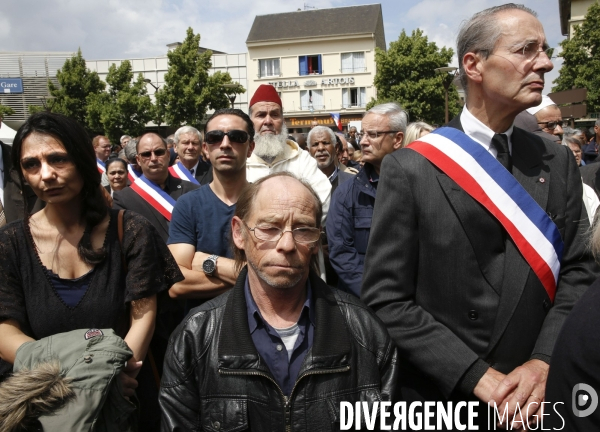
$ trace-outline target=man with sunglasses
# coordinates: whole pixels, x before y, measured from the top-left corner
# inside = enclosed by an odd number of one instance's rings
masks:
[[[199,305],[205,300],[214,297],[232,287],[237,277],[232,259],[233,255],[228,241],[230,233],[230,223],[234,213],[239,195],[248,183],[246,179],[246,162],[254,148],[254,129],[250,118],[239,109],[222,109],[216,111],[208,120],[205,127],[203,149],[209,156],[213,171],[212,182],[182,197],[175,206],[169,232],[168,246],[186,279],[172,286],[170,293],[170,297],[186,299],[186,310]]]
[[[552,101],[550,97],[544,95],[542,98],[542,102],[538,106],[527,109],[526,111],[533,115],[542,131],[555,136],[556,140],[559,144],[562,140],[563,131],[562,124],[562,114],[559,107]]]
[[[514,430],[524,429],[524,422],[539,420],[552,351],[563,322],[582,293],[595,280],[597,268],[585,246],[589,223],[582,205],[582,179],[570,150],[512,125],[518,113],[541,102],[545,74],[553,68],[543,27],[533,10],[513,3],[485,9],[464,22],[457,37],[459,76],[466,92],[466,103],[460,115],[448,124],[384,159],[377,195],[386,198],[376,200],[365,265],[361,297],[380,316],[402,353],[403,376],[408,376],[401,389],[408,401],[479,401],[479,412],[473,423],[488,431],[487,402],[495,402],[499,412],[505,414]]]
[[[227,431],[336,431],[340,429],[340,402],[368,405],[369,410],[376,404],[397,401],[398,354],[384,326],[359,300],[326,285],[313,270],[319,247],[322,213],[320,198],[307,183],[286,172],[269,175],[246,187],[239,197],[231,228],[236,268],[240,271],[234,287],[224,294],[194,310],[171,337],[160,396],[162,412],[162,431],[222,430]]]
[[[354,178],[339,185],[333,195],[329,214],[326,224],[330,263],[339,277],[337,287],[359,297],[362,280],[364,263],[379,180],[380,167],[384,157],[401,147],[408,122],[408,115],[397,103],[386,103],[374,107],[366,112],[362,120],[362,128],[363,134],[360,143],[363,154],[364,166]]]
[[[140,137],[136,147],[137,153],[136,160],[143,174],[129,187],[114,193],[113,200],[113,208],[131,210],[145,217],[154,225],[162,239],[166,242],[169,234],[169,225],[174,204],[182,195],[200,186],[171,176],[168,169],[170,157],[165,139],[153,132],[147,132]]]

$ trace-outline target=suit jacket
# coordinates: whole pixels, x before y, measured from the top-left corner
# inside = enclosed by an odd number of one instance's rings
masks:
[[[456,397],[466,399],[489,366],[505,374],[534,357],[549,362],[555,340],[564,321],[576,301],[593,281],[598,270],[586,248],[585,234],[590,226],[582,204],[582,184],[578,169],[568,149],[515,127],[512,137],[513,176],[557,224],[565,246],[554,305],[538,279],[497,220],[452,180],[417,152],[402,148],[383,159],[377,196],[386,198],[376,200],[366,260],[361,298],[381,317],[399,348],[406,367],[412,372],[404,390],[413,399],[443,400]],[[459,119],[454,119],[449,126],[462,130]]]
[[[37,198],[29,186],[21,187],[21,183],[17,172],[12,169],[11,153],[12,147],[0,141],[0,145],[4,169],[3,185],[4,193],[4,198],[3,203],[7,224],[24,216],[24,206],[27,205],[28,212],[31,212]]]
[[[580,173],[584,183],[594,189],[594,190],[600,199],[600,163],[592,163],[580,167]]]
[[[113,208],[131,210],[147,218],[154,226],[158,231],[162,239],[166,242],[169,234],[169,221],[149,204],[138,194],[130,187],[126,187],[120,191],[115,191],[113,195]],[[176,200],[183,194],[195,189],[199,188],[199,186],[187,181],[176,178],[169,174],[167,181],[167,188],[171,197]]]

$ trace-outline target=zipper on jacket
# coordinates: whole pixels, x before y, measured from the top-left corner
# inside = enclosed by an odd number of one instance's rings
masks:
[[[273,382],[283,398],[284,408],[285,432],[291,432],[291,398],[298,384],[304,377],[312,375],[320,375],[325,374],[345,372],[351,370],[349,365],[343,367],[333,369],[308,371],[302,375],[296,380],[289,397],[285,395],[279,385],[272,377],[265,373],[256,371],[227,371],[220,368],[218,370],[219,374],[230,375],[246,375],[261,376],[266,378]]]

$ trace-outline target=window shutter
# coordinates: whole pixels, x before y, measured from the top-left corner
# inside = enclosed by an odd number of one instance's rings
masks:
[[[308,75],[308,69],[307,60],[307,56],[300,56],[299,59],[299,64],[300,74],[301,76],[306,75]]]

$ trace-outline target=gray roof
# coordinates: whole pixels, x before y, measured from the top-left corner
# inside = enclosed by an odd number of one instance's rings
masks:
[[[256,16],[246,41],[247,43],[278,40],[347,35],[360,34],[373,34],[383,30],[382,10],[380,4],[367,5],[302,11]]]

